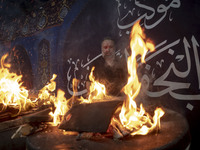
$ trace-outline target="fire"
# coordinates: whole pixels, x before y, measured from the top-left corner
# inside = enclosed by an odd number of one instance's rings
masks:
[[[102,84],[95,80],[93,73],[93,72],[95,68],[96,67],[92,67],[89,77],[90,82],[91,82],[89,90],[89,94],[88,99],[86,99],[82,97],[78,100],[82,102],[80,103],[91,103],[97,100],[101,100],[105,98],[105,97],[109,97],[106,94],[106,90],[105,85]]]
[[[57,93],[57,97],[55,101],[54,102],[55,108],[56,108],[54,112],[55,113],[51,112],[50,114],[53,118],[53,125],[56,126],[61,123],[62,119],[63,120],[62,116],[63,117],[65,113],[69,110],[70,106],[69,108],[68,102],[65,97],[64,94],[65,96],[65,92],[59,89],[58,89]]]
[[[54,92],[56,88],[56,82],[54,81],[56,77],[55,73],[52,78],[48,84],[46,85],[39,91],[38,98],[31,100],[29,97],[29,92],[26,88],[22,86],[23,82],[22,79],[22,75],[18,75],[15,73],[10,72],[10,70],[9,70],[11,66],[9,63],[5,63],[5,61],[8,56],[8,54],[4,54],[1,59],[0,76],[0,95],[1,99],[0,100],[0,104],[3,104],[3,108],[0,111],[4,110],[9,106],[15,107],[18,111],[18,113],[12,115],[18,115],[21,111],[25,111],[29,108],[37,107],[43,105],[51,104],[55,102],[57,104],[55,101],[56,98]]]
[[[54,92],[56,88],[56,84],[55,80],[57,76],[56,74],[53,74],[53,76],[50,80],[50,82],[46,85],[39,91],[38,98],[43,101],[43,104],[50,104],[50,103],[55,101],[55,96],[53,92]]]
[[[15,106],[18,111],[17,115],[22,111],[26,111],[29,107],[33,108],[34,107],[38,107],[44,105],[49,105],[53,104],[55,108],[54,114],[52,111],[50,114],[53,118],[53,123],[54,125],[58,125],[62,120],[62,116],[67,112],[72,105],[73,97],[69,100],[68,100],[64,97],[65,93],[61,90],[57,90],[57,97],[54,92],[56,89],[56,84],[55,80],[57,76],[56,74],[53,74],[53,77],[51,78],[49,83],[48,83],[40,90],[37,98],[33,100],[29,99],[29,92],[26,88],[22,86],[23,81],[22,80],[22,75],[18,75],[9,71],[9,68],[12,66],[8,63],[5,63],[5,61],[8,56],[8,54],[4,54],[1,59],[0,78],[0,95],[1,99],[0,100],[0,104],[3,104],[3,107],[1,111],[2,111],[8,107],[6,106]],[[72,84],[76,85],[75,82],[76,80],[74,78],[73,82],[75,83]],[[74,93],[76,91],[74,86]]]
[[[105,85],[102,84],[97,81],[95,81],[93,74],[93,72],[95,68],[93,67],[89,76],[89,78],[91,82],[90,89],[90,93],[88,99],[91,103],[93,101],[91,100],[99,99],[103,99],[105,97],[106,93]]]
[[[73,88],[73,96],[69,99],[67,100],[65,97],[65,92],[60,89],[58,89],[57,94],[57,96],[55,98],[53,102],[55,107],[55,109],[54,114],[52,111],[50,114],[53,118],[53,125],[55,126],[59,125],[62,121],[65,114],[76,102],[81,103],[77,101],[79,100],[77,99],[76,98],[77,87],[79,83],[78,79],[74,78],[72,82]]]
[[[1,61],[0,76],[0,97],[1,95],[0,103],[2,103],[5,109],[9,105],[13,105],[19,107],[19,111],[26,110],[28,106],[36,107],[42,103],[42,105],[51,104],[53,103],[55,107],[55,111],[50,114],[53,118],[54,125],[57,125],[61,122],[64,115],[76,102],[81,103],[90,103],[96,100],[101,99],[105,99],[106,95],[106,90],[104,85],[95,80],[93,75],[94,67],[93,67],[91,72],[89,78],[91,82],[89,96],[87,100],[82,98],[77,100],[76,96],[78,80],[74,79],[73,82],[73,88],[74,94],[68,101],[65,97],[65,92],[59,89],[56,96],[54,92],[56,89],[56,84],[55,80],[56,76],[55,73],[49,83],[40,90],[38,97],[34,100],[30,100],[28,92],[22,85],[22,75],[18,75],[14,73],[9,73],[10,64],[6,64],[5,60],[8,55],[7,54],[2,57]],[[127,84],[123,88],[124,92],[127,96],[127,98],[122,105],[121,110],[119,116],[121,125],[131,132],[131,135],[138,135],[136,134],[144,135],[160,127],[160,118],[164,115],[164,111],[160,108],[157,108],[154,113],[154,116],[152,117],[146,112],[141,104],[139,109],[136,103],[134,100],[138,94],[141,88],[141,84],[138,79],[137,72],[137,65],[136,56],[141,55],[141,62],[145,63],[145,56],[149,49],[151,52],[155,49],[153,44],[150,41],[144,42],[145,36],[138,22],[133,26],[131,33],[131,39],[130,46],[132,51],[127,63],[129,76]]]
[[[89,78],[91,82],[89,94],[88,99],[86,99],[82,97],[80,98],[76,97],[76,94],[78,90],[77,88],[79,83],[79,80],[75,78],[74,78],[72,82],[73,88],[73,96],[69,99],[68,100],[64,97],[65,93],[65,92],[59,89],[58,88],[57,96],[53,102],[55,106],[55,109],[54,114],[52,111],[50,114],[53,118],[53,125],[56,126],[62,122],[64,114],[75,104],[84,103],[91,103],[95,101],[96,100],[103,99],[106,95],[106,90],[104,85],[99,83],[98,81],[95,81],[93,74],[94,68],[95,67],[93,67],[89,76]],[[42,94],[40,95],[44,96],[45,90],[44,90]],[[47,97],[49,96],[46,93]],[[47,88],[43,88],[45,89]]]
[[[119,117],[122,125],[131,132],[131,135],[135,135],[137,134],[144,135],[150,132],[156,128],[160,125],[160,118],[164,115],[164,111],[160,108],[159,108],[155,110],[153,120],[151,119],[149,114],[145,112],[145,110],[142,105],[140,105],[140,109],[137,108],[137,104],[134,100],[138,94],[140,90],[141,86],[141,84],[138,79],[137,72],[137,65],[136,56],[141,55],[141,60],[144,64],[145,60],[145,56],[148,51],[148,50],[152,51],[155,49],[153,44],[149,41],[145,42],[144,43],[145,35],[142,29],[139,24],[139,22],[137,22],[133,27],[131,33],[131,40],[130,44],[131,52],[131,56],[128,57],[128,61],[127,63],[129,76],[127,84],[125,85],[123,89],[128,98],[123,103]]]
[[[2,103],[4,107],[4,110],[8,105],[12,105],[18,107],[19,110],[18,113],[22,110],[26,110],[28,106],[33,105],[34,105],[28,97],[28,90],[24,89],[26,88],[22,86],[22,75],[18,75],[14,73],[10,73],[9,71],[10,65],[5,63],[5,59],[7,58],[8,54],[5,54],[1,59],[0,78],[0,94],[1,100],[0,98],[0,103]]]

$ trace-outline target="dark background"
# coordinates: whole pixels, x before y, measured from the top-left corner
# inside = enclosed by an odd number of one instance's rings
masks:
[[[199,52],[200,34],[200,2],[196,0],[142,0],[138,1],[124,0],[71,0],[63,1],[43,0],[23,1],[25,0],[15,1],[9,0],[7,1],[1,1],[0,6],[0,20],[1,26],[0,30],[1,50],[0,52],[1,56],[18,44],[22,45],[27,51],[32,65],[34,80],[34,89],[42,88],[41,81],[47,82],[54,72],[57,74],[57,88],[63,89],[66,93],[67,98],[71,97],[72,93],[72,79],[75,77],[80,80],[78,96],[86,93],[85,86],[85,81],[93,62],[101,55],[100,46],[101,40],[106,36],[110,36],[114,38],[117,44],[118,55],[122,55],[124,51],[129,47],[129,35],[132,26],[126,27],[125,26],[134,22],[140,18],[140,23],[145,32],[147,38],[152,40],[155,45],[165,42],[155,50],[159,52],[155,57],[147,61],[147,65],[142,65],[138,71],[142,80],[143,75],[147,75],[150,79],[148,91],[153,92],[163,91],[171,86],[154,84],[157,79],[167,72],[171,64],[174,64],[175,68],[181,72],[186,72],[188,64],[184,45],[187,40],[189,47],[189,57],[191,61],[191,68],[187,76],[183,77],[177,76],[172,69],[164,80],[174,84],[179,83],[186,83],[190,84],[188,88],[182,88],[174,90],[170,90],[161,95],[157,94],[153,96],[149,94],[145,94],[145,103],[150,104],[159,102],[164,106],[175,110],[183,114],[188,120],[190,127],[192,138],[192,148],[197,146],[200,147],[198,143],[199,128],[200,102],[200,92],[199,85],[200,77],[198,77],[199,69],[198,63],[194,60],[200,56]],[[44,54],[45,57],[43,61],[50,61],[44,72],[38,72],[41,70],[40,59],[43,54],[39,49],[40,42],[45,39],[49,44],[49,55]],[[178,44],[167,48],[163,51],[158,51],[177,40],[179,40]],[[46,22],[42,24],[41,18],[46,18]],[[61,10],[64,12],[63,6],[67,8],[63,16]],[[197,54],[193,53],[196,43]],[[147,55],[147,58],[154,55],[155,52]],[[175,93],[182,96],[176,97],[171,93]],[[159,13],[159,8],[166,10]],[[44,73],[49,78],[43,78]],[[147,14],[144,18],[140,16]],[[173,51],[173,55],[168,53]],[[147,69],[149,64],[150,69]],[[154,9],[154,16],[152,11]]]

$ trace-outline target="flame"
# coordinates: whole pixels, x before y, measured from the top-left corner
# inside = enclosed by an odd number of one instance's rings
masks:
[[[146,42],[142,39],[145,39],[145,35],[142,29],[139,24],[139,22],[137,22],[133,27],[131,33],[131,40],[130,44],[131,52],[131,56],[128,57],[128,61],[127,63],[129,76],[127,84],[123,87],[124,92],[127,96],[127,98],[124,102],[122,106],[121,111],[119,115],[120,120],[123,126],[131,132],[131,135],[135,135],[137,134],[144,135],[150,132],[156,128],[160,125],[160,118],[164,115],[164,111],[160,108],[159,108],[155,110],[153,120],[151,118],[149,114],[145,112],[145,110],[142,105],[141,103],[140,108],[140,109],[137,108],[137,104],[134,100],[138,94],[140,90],[141,86],[141,84],[138,79],[137,72],[137,65],[136,56],[141,55],[141,62],[144,63],[145,61],[145,56],[148,51],[148,50],[152,51],[155,49],[153,44],[149,41]]]
[[[52,116],[53,120],[52,126],[56,126],[62,122],[64,114],[68,111],[70,107],[68,103],[70,102],[66,100],[65,96],[65,92],[60,89],[58,89],[57,93],[57,97],[54,93],[54,92],[56,89],[56,84],[55,80],[57,76],[56,74],[53,74],[53,76],[48,84],[43,87],[40,91],[38,95],[38,97],[42,102],[44,104],[49,104],[53,103],[55,108],[54,112],[50,112],[49,115]]]
[[[81,103],[91,103],[97,100],[101,99],[101,100],[105,98],[105,97],[109,97],[106,94],[106,90],[105,85],[102,84],[95,80],[95,78],[93,74],[95,67],[92,67],[89,77],[90,82],[91,82],[89,90],[89,94],[88,99],[84,99],[82,96],[80,99]]]
[[[22,75],[18,75],[14,73],[11,73],[9,70],[11,66],[9,63],[5,63],[5,61],[8,56],[8,54],[4,54],[1,59],[0,78],[0,95],[1,99],[0,100],[0,104],[3,104],[3,108],[0,111],[4,110],[7,106],[14,106],[18,109],[18,113],[14,115],[18,115],[22,110],[26,111],[29,106],[33,107],[37,107],[43,105],[54,104],[55,109],[54,113],[52,112],[50,113],[53,118],[53,124],[56,125],[60,123],[62,119],[62,116],[68,111],[71,106],[71,105],[67,104],[72,101],[73,97],[69,100],[67,101],[65,97],[63,96],[65,95],[64,91],[60,90],[57,91],[57,98],[54,92],[56,89],[56,84],[55,80],[57,76],[56,74],[53,74],[53,77],[51,78],[49,83],[48,83],[40,90],[37,98],[33,100],[29,99],[29,94],[28,90],[23,87],[22,84]],[[75,85],[75,80],[73,80],[74,82],[73,84]],[[75,87],[74,90],[75,92]]]
[[[18,111],[17,116],[22,110],[26,111],[29,106],[33,107],[37,107],[43,105],[54,104],[55,109],[54,114],[52,111],[50,114],[53,118],[53,124],[56,125],[60,123],[62,119],[62,116],[68,111],[71,106],[70,104],[69,106],[69,102],[72,102],[73,96],[68,102],[64,96],[65,95],[64,91],[63,91],[59,89],[57,92],[57,98],[54,92],[56,89],[56,84],[55,80],[57,76],[56,74],[53,74],[53,77],[51,78],[49,83],[47,84],[40,90],[37,98],[33,100],[29,99],[29,92],[22,85],[22,75],[18,75],[9,71],[9,68],[12,66],[8,63],[5,63],[5,60],[8,56],[8,54],[4,54],[1,59],[0,78],[0,94],[1,100],[0,98],[0,103],[4,105],[1,111],[7,107],[12,105],[17,107]],[[75,80],[73,80],[74,84],[75,86]],[[75,88],[74,86],[74,90],[75,92]]]
[[[54,100],[54,104],[56,108],[54,112],[55,113],[51,112],[50,114],[53,118],[53,125],[56,126],[61,123],[61,122],[63,119],[64,114],[68,111],[70,107],[69,108],[68,102],[70,101],[67,101],[64,95],[65,95],[65,92],[59,89],[58,89],[57,93],[57,97],[55,101]]]
[[[22,75],[18,75],[14,73],[10,73],[9,70],[9,69],[11,65],[5,63],[5,59],[7,58],[8,54],[4,54],[1,59],[0,78],[0,94],[1,100],[0,98],[0,103],[2,103],[4,107],[3,109],[4,109],[9,105],[17,106],[19,110],[18,113],[22,110],[26,110],[28,106],[33,105],[34,105],[28,97],[28,90],[24,89],[26,88],[22,86]]]
[[[53,92],[55,91],[56,87],[56,82],[54,80],[56,79],[57,75],[55,74],[53,74],[53,76],[50,80],[50,82],[46,85],[39,91],[38,98],[43,101],[43,104],[50,104],[50,103],[55,101],[55,96]]]
[[[102,99],[104,98],[106,94],[106,90],[105,85],[102,84],[97,81],[95,81],[94,77],[93,72],[95,68],[96,67],[93,67],[89,76],[89,78],[91,82],[90,89],[90,93],[88,99],[91,103],[92,101],[93,100],[98,99]]]
[[[77,98],[76,95],[78,88],[79,80],[75,78],[74,78],[72,82],[73,88],[73,96],[69,99],[68,100],[64,97],[65,93],[65,92],[59,89],[58,88],[57,96],[53,101],[55,108],[54,114],[52,111],[50,114],[53,118],[53,125],[56,126],[62,122],[64,114],[75,104],[84,103],[91,103],[95,101],[95,100],[102,99],[106,96],[106,90],[104,85],[99,83],[98,81],[95,81],[93,74],[94,68],[95,67],[93,67],[89,76],[90,82],[91,80],[90,90],[89,94],[88,99],[82,98],[84,97]],[[41,96],[45,98],[42,99],[46,99],[50,96],[49,95],[48,89],[49,85],[45,87],[44,87],[42,91]]]
[[[138,21],[134,26],[131,32],[131,40],[130,45],[132,52],[131,56],[128,59],[127,65],[128,67],[128,72],[130,76],[127,83],[123,89],[128,98],[124,102],[121,109],[119,116],[121,124],[127,129],[131,131],[131,135],[139,134],[144,135],[152,131],[160,126],[160,119],[164,114],[164,112],[160,107],[155,110],[153,118],[151,118],[149,114],[146,113],[142,105],[140,105],[140,109],[138,109],[135,101],[134,100],[140,91],[141,85],[138,79],[137,74],[137,67],[136,56],[141,54],[141,62],[145,62],[145,56],[149,49],[151,52],[155,49],[153,44],[150,41],[144,42],[145,36],[140,26]],[[10,64],[6,64],[5,60],[8,55],[8,53],[2,57],[1,61],[0,76],[0,95],[1,97],[0,102],[5,107],[9,105],[15,105],[19,107],[18,113],[22,110],[26,110],[28,106],[34,107],[39,105],[38,99],[44,105],[53,103],[55,107],[55,111],[50,113],[53,118],[53,124],[57,125],[61,122],[64,115],[72,106],[75,102],[78,81],[75,78],[73,81],[73,88],[74,94],[71,99],[66,100],[64,91],[60,90],[57,91],[57,98],[54,92],[56,88],[56,84],[55,80],[56,76],[55,73],[49,83],[42,88],[39,93],[37,98],[33,101],[28,98],[29,96],[28,91],[22,85],[22,75],[18,75],[14,73],[9,73]],[[82,98],[81,97],[82,102],[90,103],[94,101],[94,100],[103,99],[106,97],[106,90],[104,85],[95,80],[93,75],[94,67],[93,67],[89,77],[91,83],[89,96],[87,100]]]
[[[62,121],[65,114],[76,102],[76,100],[78,101],[78,98],[77,100],[76,97],[76,92],[79,90],[77,89],[79,82],[79,80],[75,78],[74,77],[72,82],[73,88],[73,96],[69,99],[67,100],[65,97],[65,92],[60,89],[58,89],[57,94],[57,98],[56,96],[54,101],[53,101],[55,108],[54,114],[53,112],[50,112],[50,114],[53,118],[53,126],[55,126],[59,125]]]
[[[4,55],[3,55],[1,59],[0,70],[0,95],[1,99],[0,100],[0,104],[3,104],[3,107],[1,111],[3,111],[8,106],[14,106],[17,110],[18,108],[18,113],[14,115],[18,115],[21,111],[25,111],[29,108],[31,108],[36,107],[40,105],[44,105],[54,103],[54,102],[56,98],[54,92],[56,88],[56,82],[54,81],[57,75],[54,74],[52,78],[48,84],[46,85],[39,91],[38,98],[31,100],[29,97],[29,92],[26,88],[22,86],[23,82],[22,79],[22,75],[18,75],[15,73],[10,72],[10,70],[9,70],[11,66],[9,63],[5,63],[6,58],[8,57],[8,53]]]
[[[42,88],[39,92],[38,96],[35,100],[31,100],[27,97],[29,97],[29,92],[22,85],[22,75],[18,75],[9,71],[9,69],[11,65],[7,63],[5,63],[5,60],[8,56],[8,54],[4,54],[1,59],[0,78],[0,94],[1,100],[0,98],[0,103],[3,104],[3,108],[1,111],[4,109],[8,106],[16,106],[18,110],[18,113],[14,115],[18,115],[21,111],[26,110],[29,106],[33,107],[37,107],[41,105],[46,105],[51,104],[53,103],[56,108],[53,114],[51,111],[51,115],[53,116],[53,121],[54,125],[56,125],[61,122],[61,118],[59,118],[59,117],[64,115],[68,108],[67,102],[64,96],[64,92],[60,90],[58,90],[57,94],[57,98],[54,93],[54,92],[56,88],[56,84],[55,80],[57,76],[56,74],[53,74],[53,77],[51,78],[49,83]]]

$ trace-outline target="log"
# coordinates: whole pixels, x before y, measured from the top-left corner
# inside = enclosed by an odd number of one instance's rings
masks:
[[[11,118],[11,113],[10,112],[6,112],[4,113],[0,113],[0,122],[6,121],[11,119],[12,117]]]
[[[130,134],[130,131],[129,131],[124,127],[123,126],[120,122],[118,118],[113,117],[112,126],[111,124],[113,131],[113,139],[119,139],[124,137]]]
[[[52,121],[52,117],[48,114],[53,110],[50,108],[46,108],[46,109],[38,111],[34,111],[30,114],[25,115],[23,116],[19,116],[16,118],[11,120],[5,121],[0,123],[0,132],[7,129],[14,127],[15,127],[28,123],[35,123],[48,122]]]
[[[11,106],[13,105],[7,106],[3,106],[3,104],[0,104],[0,122],[6,121],[17,118],[17,117],[22,116],[33,113],[38,111],[38,112],[47,108],[48,108],[52,107],[53,109],[53,105],[52,104],[46,105],[41,105],[37,107],[30,107],[26,110],[24,110],[20,112],[19,111],[19,107],[17,106]]]

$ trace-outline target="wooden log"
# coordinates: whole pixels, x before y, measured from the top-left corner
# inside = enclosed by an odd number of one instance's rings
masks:
[[[119,139],[124,137],[130,134],[130,131],[129,131],[124,127],[123,126],[120,122],[119,119],[114,117],[112,120],[112,126],[111,124],[113,131],[113,138],[115,139]]]
[[[37,107],[32,108],[31,106],[29,109],[21,111],[22,112],[19,112],[19,108],[18,106],[14,106],[10,105],[9,106],[5,106],[2,104],[0,104],[1,111],[0,112],[0,122],[7,121],[12,119],[16,119],[17,117],[22,116],[29,114],[34,113],[38,111],[38,112],[47,108],[51,108],[49,107],[53,108],[53,105],[52,104],[46,105],[41,105]]]
[[[46,108],[46,109],[34,112],[33,112],[30,114],[25,115],[23,116],[19,116],[15,119],[10,120],[6,121],[0,123],[0,131],[2,131],[10,128],[15,127],[28,123],[36,123],[47,122],[52,121],[52,117],[49,114],[50,111],[51,113],[51,108]]]
[[[3,112],[5,113],[0,113],[0,122],[6,121],[11,119],[12,117],[11,118],[11,113],[9,112]]]

